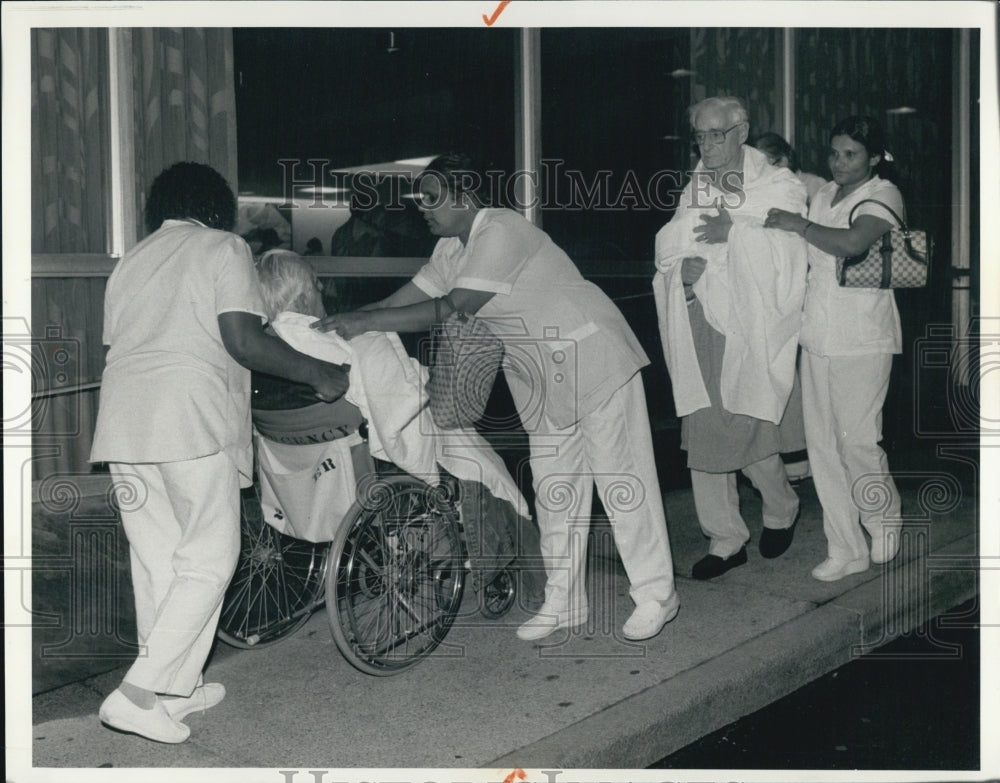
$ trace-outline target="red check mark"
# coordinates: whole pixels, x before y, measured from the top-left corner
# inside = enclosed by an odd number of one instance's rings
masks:
[[[525,780],[526,774],[522,769],[518,768],[513,771],[505,778],[504,783],[513,783],[514,779],[517,778],[521,780]],[[497,12],[502,9],[502,5],[500,10],[499,8]],[[501,4],[506,6],[506,3]]]
[[[500,14],[509,3],[511,0],[503,0],[495,10],[491,17],[487,17],[484,13],[482,16],[483,20],[487,26],[491,26],[497,19]]]

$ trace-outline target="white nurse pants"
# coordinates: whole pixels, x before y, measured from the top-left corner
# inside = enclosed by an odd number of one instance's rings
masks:
[[[710,538],[709,553],[724,559],[736,554],[751,537],[739,508],[739,497],[736,472],[710,473],[692,469],[691,474],[693,494],[698,521],[704,533]],[[799,498],[789,483],[784,465],[777,453],[739,469],[761,494],[763,523],[764,527],[775,529],[787,529],[794,523],[799,507]]]
[[[177,462],[133,464],[115,463],[109,464],[131,553],[131,567],[140,653],[123,680],[133,685],[158,693],[189,696],[196,687],[213,641],[225,591],[234,572],[239,552],[240,489],[237,466],[224,451],[209,456]]]
[[[613,532],[614,540],[630,582],[630,595],[636,604],[652,600],[666,601],[674,593],[674,578],[665,515],[657,474],[641,374],[637,373],[596,410],[564,430],[547,429],[529,434],[536,513],[541,536],[540,546],[547,574],[545,597],[548,610],[586,613],[588,606],[585,581],[587,536],[590,524],[593,487],[596,483]]]
[[[869,556],[869,548],[862,532],[861,525],[873,536],[881,536],[898,529],[901,517],[900,497],[889,470],[886,454],[878,444],[882,437],[882,409],[888,388],[892,361],[892,354],[823,357],[803,349],[801,366],[806,440],[814,482],[823,510],[823,525],[828,544],[828,557],[845,562]]]

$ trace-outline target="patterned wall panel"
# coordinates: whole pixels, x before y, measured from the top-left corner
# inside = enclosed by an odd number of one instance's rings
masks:
[[[691,67],[694,72],[691,99],[693,103],[707,97],[732,94],[745,100],[750,116],[751,136],[781,127],[781,86],[780,81],[781,51],[781,30],[770,28],[693,28],[691,32]]]
[[[110,161],[109,156],[109,75],[107,31],[102,29],[38,29],[31,30],[31,221],[32,253],[105,253],[107,246]],[[65,388],[99,379],[103,364],[101,343],[104,279],[37,279],[32,281],[31,308],[31,333],[39,341],[33,354],[32,377],[36,388]],[[40,477],[58,470],[86,468],[97,398],[94,392],[82,394],[67,393],[37,398],[32,405],[32,424],[36,459],[32,464],[33,476]]]
[[[232,32],[229,28],[144,28],[132,30],[137,211],[139,222],[137,237],[146,235],[142,220],[146,196],[153,179],[165,168],[178,161],[194,161],[211,165],[225,177],[234,191],[238,192],[237,171],[236,124]]]
[[[826,156],[830,128],[841,119],[854,114],[869,115],[882,122],[901,177],[901,184],[912,220],[944,230],[950,195],[951,168],[952,72],[951,31],[926,29],[806,29],[796,31],[795,145],[800,155],[803,169],[829,177]],[[888,110],[903,106],[916,110],[909,114],[887,114]]]
[[[947,228],[940,213],[950,201],[951,109],[951,31],[928,29],[828,29],[796,29],[794,114],[796,137],[790,140],[799,152],[803,169],[829,178],[826,157],[829,130],[837,121],[852,114],[865,113],[883,121],[913,218],[934,225],[936,232]],[[692,102],[714,95],[733,94],[745,99],[750,112],[752,136],[768,130],[781,131],[782,98],[781,69],[782,30],[774,28],[693,28],[691,32],[693,82]],[[901,106],[916,109],[912,114],[887,114],[887,110]]]
[[[108,33],[107,29],[36,29],[32,31],[32,126],[32,252],[37,253],[106,253],[110,137]],[[133,31],[133,71],[138,237],[145,236],[141,217],[149,184],[166,165],[183,160],[203,161],[218,169],[237,190],[235,107],[231,30],[225,29],[146,29]],[[70,356],[46,382],[47,386],[68,387],[98,381],[103,368],[102,317],[105,280],[97,278],[33,279],[31,333],[45,338],[51,354],[38,358],[36,371],[52,357]],[[32,465],[37,479],[58,470],[86,470],[97,401],[97,391],[37,398],[32,408],[37,460]]]
[[[32,29],[31,34],[31,151],[32,173],[31,204],[32,253],[102,253],[106,251],[106,210],[108,189],[108,60],[107,31],[99,29]]]

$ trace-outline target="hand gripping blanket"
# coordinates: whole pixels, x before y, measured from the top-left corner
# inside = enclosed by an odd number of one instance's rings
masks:
[[[434,486],[444,480],[441,469],[460,481],[459,508],[467,531],[475,584],[506,563],[516,554],[513,533],[519,515],[527,517],[527,505],[498,455],[478,433],[468,430],[441,430],[432,422],[424,389],[428,371],[408,355],[395,333],[368,332],[347,342],[334,333],[322,333],[309,327],[315,318],[295,313],[280,313],[271,324],[275,332],[296,350],[331,362],[350,365],[350,385],[345,397],[359,408],[368,422],[369,449],[374,457],[392,463],[405,472]],[[282,532],[312,541],[332,540],[340,519],[354,500],[355,475],[349,450],[361,440],[356,434],[326,443],[287,446],[258,437],[264,517]],[[327,513],[332,507],[339,515]]]

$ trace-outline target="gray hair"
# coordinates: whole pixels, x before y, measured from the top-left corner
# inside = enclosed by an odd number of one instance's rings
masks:
[[[287,311],[311,314],[309,307],[310,299],[316,289],[317,277],[309,262],[293,251],[280,249],[266,251],[255,263],[269,320],[273,320],[281,311]]]
[[[732,125],[745,122],[749,125],[749,115],[744,103],[740,98],[732,96],[718,96],[705,99],[692,105],[688,110],[688,117],[692,125],[699,112],[706,109],[719,108],[726,112],[729,118],[728,122]]]

